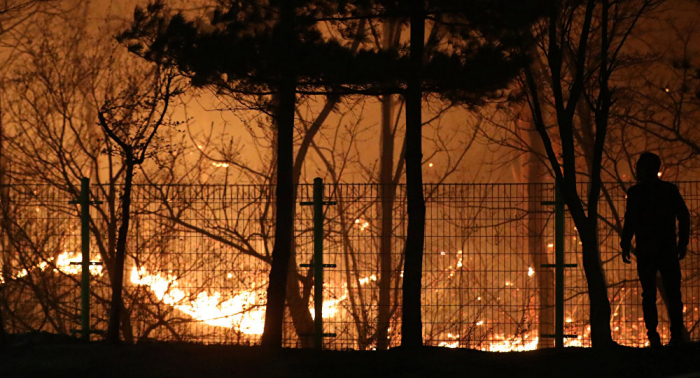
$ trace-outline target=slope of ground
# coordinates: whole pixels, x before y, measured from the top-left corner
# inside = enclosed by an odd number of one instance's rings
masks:
[[[0,377],[118,377],[122,378],[143,377],[307,377],[580,377],[700,377],[700,343],[681,348],[658,350],[625,348],[621,347],[606,351],[578,348],[525,352],[495,353],[461,349],[429,348],[413,351],[397,348],[382,352],[334,351],[316,352],[312,350],[286,349],[275,352],[267,351],[257,347],[231,346],[209,346],[180,343],[154,343],[134,345],[113,346],[100,343],[81,343],[70,339],[44,335],[20,338],[14,337],[0,350]]]

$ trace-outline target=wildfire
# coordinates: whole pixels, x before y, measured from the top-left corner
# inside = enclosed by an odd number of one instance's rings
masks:
[[[182,288],[176,276],[159,272],[151,273],[144,267],[139,268],[133,267],[130,278],[132,283],[137,285],[146,286],[151,290],[158,300],[187,314],[194,319],[209,325],[234,329],[248,335],[259,335],[263,333],[264,327],[265,303],[264,304],[265,292],[263,288],[253,288],[231,295],[224,295],[217,291],[210,294],[206,292],[201,292],[195,295]],[[339,303],[347,299],[347,289],[340,298],[324,300],[322,312],[323,318],[330,318],[339,313]],[[312,305],[310,315],[315,316]],[[367,281],[372,280],[369,276]]]
[[[173,307],[186,314],[195,320],[212,326],[233,329],[246,335],[262,335],[264,327],[265,303],[265,289],[259,284],[254,284],[251,288],[232,293],[224,293],[189,289],[189,284],[183,279],[171,274],[133,267],[130,278],[132,284],[147,287],[160,302]],[[81,263],[82,255],[78,252],[65,251],[57,256],[45,259],[31,267],[11,272],[10,279],[19,279],[35,272],[43,271],[75,275],[81,274]],[[519,335],[491,334],[488,339],[476,347],[484,351],[497,352],[527,351],[536,349],[539,341],[538,334],[535,331]],[[349,294],[346,284],[343,284],[343,294],[332,299],[324,299],[322,318],[329,318],[341,316],[342,302],[347,300]],[[449,348],[474,347],[474,344],[463,344],[459,335],[448,334],[437,346]],[[590,325],[579,336],[564,339],[564,347],[582,347],[590,334]],[[374,273],[365,277],[359,277],[359,284],[363,286],[377,282],[378,278]],[[90,265],[90,275],[101,276],[104,272],[102,264]],[[643,347],[649,343],[641,336],[638,341],[629,346]],[[483,327],[489,320],[479,319],[473,324],[478,327]],[[462,250],[457,255],[457,269],[462,267]],[[528,267],[527,274],[531,278],[535,273],[532,267]],[[311,316],[315,317],[313,302],[309,304]],[[566,317],[565,322],[569,325],[575,322],[572,317]],[[514,282],[506,281],[505,286],[514,286]],[[622,332],[622,327],[615,327],[614,332]],[[454,269],[451,264],[447,270],[454,274]],[[5,278],[0,275],[0,284],[5,282]],[[99,261],[101,256],[97,255],[92,260]],[[234,276],[229,272],[226,277],[230,279]],[[363,227],[362,220],[356,224]],[[479,295],[477,301],[483,300]],[[697,312],[697,308],[692,309]]]
[[[55,272],[60,272],[69,275],[78,275],[83,271],[80,263],[82,259],[82,253],[76,252],[64,251],[55,258],[51,257],[35,265],[35,267],[29,270],[25,268],[21,269],[10,275],[10,279],[18,279],[27,276],[34,268],[43,271],[51,268]],[[103,273],[103,267],[99,264],[91,265],[89,269],[91,275],[101,276]],[[0,274],[0,283],[4,283],[5,279]],[[95,262],[99,262],[100,258],[98,254],[95,258]]]
[[[324,319],[332,317],[337,315],[339,311],[339,306],[338,308],[339,303],[347,299],[347,291],[346,289],[344,295],[336,299],[324,300],[322,310],[322,316]],[[310,311],[313,319],[315,317],[315,311],[311,305]]]
[[[492,352],[518,352],[534,350],[538,348],[539,338],[534,331],[517,336],[511,336],[504,334],[493,334],[480,346],[480,350]],[[453,348],[470,347],[469,345],[462,345],[459,340],[460,336],[447,333],[446,340],[438,342],[439,347]],[[580,337],[564,339],[564,347],[583,347],[583,339],[581,335]],[[484,324],[481,320],[477,325]]]
[[[509,352],[534,350],[537,348],[539,337],[536,336],[532,337],[528,333],[521,336],[511,337],[501,334],[495,334],[497,335],[492,335],[486,346],[481,347],[481,351],[500,352]],[[441,341],[438,345],[439,347],[454,348],[459,348],[460,346],[459,335],[454,335],[448,332],[446,341]]]
[[[82,273],[82,266],[79,264],[75,264],[82,261],[82,254],[78,252],[64,252],[57,257],[56,261],[56,265],[59,270],[66,274],[71,274],[76,275]],[[89,270],[90,274],[101,276],[103,271],[103,266],[99,264],[90,265]],[[93,262],[100,262],[100,256],[96,255],[93,260]]]
[[[438,344],[439,347],[454,348],[458,348],[460,344],[459,339],[459,335],[453,335],[450,333],[448,333],[446,338],[451,339],[455,341],[443,341]]]
[[[361,231],[363,231],[371,226],[369,222],[358,218],[358,219],[355,220],[355,224],[359,225]]]
[[[369,283],[371,281],[376,281],[377,279],[376,275],[373,274],[373,275],[359,279],[359,283],[362,285]]]
[[[500,352],[527,351],[536,349],[539,339],[537,336],[531,338],[528,333],[518,337],[507,337],[502,334],[498,335],[493,335],[487,347],[483,347],[481,351]]]
[[[217,291],[211,294],[204,292],[199,292],[192,300],[193,294],[179,288],[179,283],[176,277],[170,274],[150,273],[143,267],[139,269],[133,267],[131,274],[131,282],[137,285],[147,286],[159,300],[189,315],[194,319],[213,326],[232,328],[245,334],[254,335],[259,335],[263,333],[264,325],[264,304],[260,298],[264,298],[264,290],[255,288],[226,297]]]

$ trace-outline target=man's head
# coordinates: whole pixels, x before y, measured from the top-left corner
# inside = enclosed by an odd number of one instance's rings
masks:
[[[636,168],[637,178],[640,181],[648,181],[658,179],[658,173],[661,165],[661,161],[658,155],[650,152],[646,152],[641,154],[636,164]]]

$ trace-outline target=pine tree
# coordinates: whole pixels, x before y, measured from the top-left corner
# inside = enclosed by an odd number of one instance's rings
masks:
[[[120,35],[120,40],[136,53],[160,64],[175,66],[197,86],[210,87],[271,115],[277,131],[277,196],[275,242],[272,259],[263,345],[273,347],[281,346],[285,293],[292,250],[294,201],[293,170],[293,137],[294,113],[297,95],[403,94],[407,103],[406,169],[407,175],[409,219],[404,280],[403,346],[422,346],[420,298],[425,217],[421,165],[421,101],[424,93],[437,93],[446,100],[472,106],[498,94],[517,73],[521,61],[516,55],[508,53],[507,30],[527,24],[503,9],[523,10],[507,1],[481,1],[467,2],[437,1],[428,5],[422,0],[407,2],[379,1],[338,1],[272,0],[265,2],[250,0],[227,3],[205,19],[189,20],[181,13],[170,15],[162,3],[153,3],[144,10],[137,7],[131,28]],[[326,38],[318,27],[320,20],[341,25],[364,18],[411,20],[411,45],[409,54],[394,51],[352,50],[338,41]],[[433,51],[429,57],[423,54],[424,25],[427,17],[449,32],[451,42],[458,42],[460,48],[446,51]]]

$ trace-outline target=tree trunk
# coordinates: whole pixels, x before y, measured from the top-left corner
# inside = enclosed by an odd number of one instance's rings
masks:
[[[2,121],[2,112],[0,108],[0,208],[2,219],[2,224],[0,230],[0,246],[2,249],[0,273],[1,277],[6,280],[10,278],[10,251],[8,250],[11,243],[9,243],[9,233],[10,229],[9,220],[9,188],[7,187],[6,172],[6,161],[4,155],[4,125]],[[0,284],[0,346],[4,343],[6,332],[2,315],[3,306],[5,302],[4,293],[4,287],[6,284]]]
[[[394,168],[393,164],[395,145],[395,132],[392,127],[394,118],[393,110],[395,105],[393,95],[388,94],[381,97],[380,163],[379,181],[380,185],[380,205],[379,212],[381,219],[380,229],[379,274],[378,284],[379,288],[377,325],[376,336],[376,350],[386,350],[389,346],[388,331],[391,319],[391,288],[393,272],[392,254],[393,220],[393,210],[396,194],[396,184],[394,180]],[[383,25],[383,49],[389,50],[398,48],[401,24],[395,20],[390,20]]]
[[[313,347],[313,343],[314,321],[309,310],[309,303],[308,298],[304,298],[300,293],[299,279],[297,275],[296,259],[295,257],[294,248],[290,248],[291,256],[289,260],[289,271],[287,279],[286,299],[288,304],[290,315],[294,329],[300,341],[301,348],[309,348]]]
[[[528,196],[529,200],[528,207],[528,248],[537,282],[539,304],[538,311],[538,322],[539,334],[555,334],[554,324],[555,318],[555,301],[554,272],[552,268],[542,267],[543,264],[549,264],[543,233],[546,225],[542,212],[552,208],[545,209],[542,205],[543,197],[540,183],[546,172],[537,155],[545,153],[541,139],[534,129],[529,132],[530,145],[531,149],[528,160]],[[538,348],[554,348],[554,339],[539,336]]]
[[[275,231],[275,236],[267,297],[264,332],[262,338],[262,346],[275,349],[281,348],[283,323],[284,318],[286,293],[292,245],[295,198],[293,179],[294,153],[293,142],[296,93],[296,84],[293,72],[281,72],[281,78],[279,83],[274,115],[277,128],[276,224]],[[279,27],[282,38],[279,49],[281,58],[284,62],[292,60],[293,42],[295,1],[289,0],[281,3]]]
[[[589,217],[595,216],[594,221],[587,220],[585,227],[578,227],[582,245],[582,259],[584,271],[586,277],[588,289],[590,308],[589,318],[591,329],[591,338],[592,346],[596,348],[606,348],[613,345],[610,323],[611,309],[609,300],[607,294],[607,286],[600,258],[600,253],[598,243],[597,226],[597,212],[591,212],[589,209]]]
[[[393,180],[394,138],[392,130],[392,110],[393,104],[391,95],[383,95],[382,100],[382,117],[380,141],[381,145],[380,170],[380,213],[381,219],[379,261],[380,272],[378,283],[379,289],[376,346],[378,351],[388,349],[388,329],[390,324],[391,306],[390,300],[391,296],[391,284],[393,271],[392,266],[393,209],[395,198],[395,187]]]
[[[265,317],[265,326],[262,341],[263,346],[273,348],[280,348],[282,339],[282,326],[284,315],[287,280],[290,262],[293,227],[294,192],[292,182],[293,154],[293,139],[295,92],[293,82],[281,86],[278,98],[278,110],[276,116],[278,139],[277,147],[278,153],[277,165],[276,208],[276,220],[275,237],[267,298],[267,305]]]
[[[607,285],[600,257],[600,248],[598,238],[598,204],[600,200],[602,159],[607,132],[609,117],[609,110],[612,103],[611,98],[611,93],[608,86],[609,75],[608,68],[608,19],[608,2],[603,0],[601,6],[601,57],[599,77],[599,96],[596,106],[595,116],[596,134],[594,139],[593,154],[590,175],[590,184],[588,196],[588,215],[584,231],[586,237],[582,234],[584,272],[587,278],[589,291],[590,309],[591,339],[593,347],[600,348],[609,348],[617,344],[612,339],[610,322],[611,314],[611,307],[607,292]]]
[[[113,267],[112,295],[110,305],[110,313],[107,336],[107,342],[115,344],[120,343],[120,324],[122,317],[123,297],[122,299],[124,270],[127,241],[130,216],[130,210],[132,186],[134,167],[133,157],[131,152],[127,152],[126,163],[127,165],[125,175],[124,192],[122,198],[121,210],[122,220],[119,230]]]
[[[120,312],[121,322],[121,331],[124,342],[128,344],[133,344],[134,340],[133,329],[131,323],[131,313],[127,310],[124,299],[122,297],[122,304]]]
[[[302,284],[300,288],[300,281],[298,277],[298,267],[296,264],[296,248],[295,235],[292,233],[292,244],[286,293],[287,303],[289,304],[290,316],[302,348],[309,348],[313,347],[313,340],[314,322],[309,309],[309,296],[300,294],[300,292],[306,293],[311,291],[312,280],[308,279],[301,280]],[[293,169],[294,201],[299,200],[296,196],[300,178],[303,163],[314,138],[318,133],[327,118],[331,113],[340,100],[339,96],[332,98],[328,98],[326,103],[315,119],[313,123],[306,132],[296,154]],[[296,214],[296,206],[292,207],[295,216]]]
[[[422,114],[421,110],[422,102],[422,87],[421,72],[423,55],[424,33],[424,0],[412,0],[410,35],[411,42],[410,53],[412,71],[407,82],[406,95],[406,168],[408,221],[404,270],[403,287],[402,346],[412,348],[422,347],[421,295],[422,261],[423,255],[425,224],[425,204],[423,195],[422,160]]]
[[[586,80],[587,46],[594,12],[598,2],[593,0],[587,0],[580,33],[577,37],[579,42],[573,67],[562,71],[562,31],[558,29],[562,24],[562,4],[555,2],[550,9],[548,32],[548,45],[546,53],[551,79],[552,91],[561,151],[556,152],[546,127],[539,98],[538,82],[531,69],[526,66],[525,73],[527,85],[532,95],[529,99],[535,124],[545,146],[547,156],[563,194],[569,211],[577,227],[583,248],[582,259],[589,292],[591,337],[593,346],[605,348],[613,346],[610,324],[610,305],[599,251],[597,230],[598,202],[600,191],[600,176],[602,156],[607,127],[607,110],[601,113],[605,117],[600,117],[596,113],[596,133],[594,137],[593,156],[590,167],[590,185],[588,195],[588,214],[587,216],[577,188],[576,151],[574,132],[576,126],[574,122],[575,110],[571,104],[576,104],[586,87]],[[595,105],[608,109],[610,104],[610,93],[607,89],[608,45],[605,39],[607,34],[607,8],[605,4],[600,7],[603,11],[601,18],[606,21],[600,22],[602,54],[600,54],[599,73],[600,93]],[[572,76],[571,81],[562,79],[567,75]],[[564,98],[568,88],[568,99]]]

